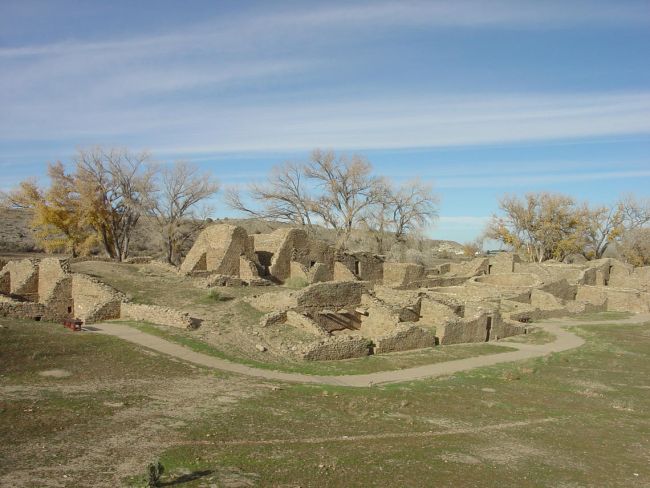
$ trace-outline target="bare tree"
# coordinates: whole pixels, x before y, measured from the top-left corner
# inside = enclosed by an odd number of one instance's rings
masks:
[[[211,197],[218,191],[219,185],[209,173],[200,173],[197,167],[184,162],[178,162],[173,165],[164,167],[160,172],[158,189],[151,204],[151,212],[155,218],[163,238],[165,257],[168,263],[177,264],[183,244],[201,228],[205,219],[197,215],[197,206]]]
[[[245,203],[239,190],[233,187],[227,189],[225,199],[228,205],[232,208],[260,219],[281,221],[311,228],[312,224],[310,211],[311,203],[311,198],[307,191],[305,180],[304,168],[299,164],[288,162],[283,165],[274,167],[266,182],[262,184],[251,183],[248,187],[248,193],[255,207]]]
[[[602,257],[609,244],[613,242],[620,242],[623,235],[646,225],[650,220],[650,201],[643,201],[630,194],[622,198],[614,204],[588,209],[585,205],[584,212],[588,219],[588,224],[586,228],[586,253],[597,259]]]
[[[644,226],[650,222],[650,199],[639,200],[635,195],[629,194],[622,198],[619,203],[623,217],[623,224],[626,230],[633,230]]]
[[[405,184],[396,191],[389,195],[392,212],[392,222],[395,238],[399,241],[403,241],[410,232],[423,229],[433,221],[438,215],[437,209],[438,199],[430,186],[416,180]]]
[[[396,242],[405,242],[408,236],[414,233],[423,231],[437,216],[436,206],[438,201],[437,196],[432,192],[431,187],[416,180],[405,184],[397,189],[392,188],[388,183],[384,182],[377,188],[375,203],[366,209],[363,218],[363,222],[376,242],[379,253],[383,252],[386,238],[391,237]]]
[[[315,181],[320,194],[311,202],[311,210],[322,219],[325,224],[336,230],[339,237],[339,245],[345,248],[353,229],[362,219],[365,210],[379,201],[384,191],[384,182],[379,178],[372,175],[372,167],[366,159],[358,155],[348,157],[344,155],[337,155],[332,151],[315,150],[312,154],[311,158],[305,169],[306,175]]]
[[[97,231],[106,251],[111,258],[122,261],[128,257],[131,235],[139,219],[147,210],[147,206],[151,200],[151,195],[154,190],[154,169],[149,165],[150,157],[146,152],[136,154],[124,149],[105,149],[98,147],[88,150],[79,150],[76,160],[77,171],[75,176],[84,210],[84,220]]]

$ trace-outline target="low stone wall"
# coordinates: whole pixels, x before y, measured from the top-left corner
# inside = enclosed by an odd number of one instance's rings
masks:
[[[153,259],[153,257],[149,256],[135,256],[127,258],[125,262],[128,264],[146,264],[150,263]]]
[[[368,339],[350,336],[339,336],[312,343],[307,346],[301,355],[304,360],[337,360],[354,358],[368,356],[370,351]]]
[[[262,327],[269,327],[280,324],[284,324],[287,320],[287,311],[273,311],[275,312],[270,312],[261,317],[259,324]]]
[[[449,276],[443,275],[441,276],[430,276],[420,280],[414,280],[398,288],[403,289],[433,288],[441,287],[458,286],[463,284],[469,280],[472,276]]]
[[[408,350],[416,349],[435,346],[436,342],[436,338],[434,333],[412,324],[403,323],[397,326],[394,332],[375,338],[373,341],[375,345],[373,353],[377,354]]]
[[[440,344],[450,344],[492,341],[514,335],[522,334],[526,332],[525,326],[521,326],[504,321],[501,317],[499,313],[486,313],[470,318],[449,321],[436,329]],[[489,332],[488,338],[488,321],[491,321]]]
[[[592,286],[580,285],[577,290],[576,301],[588,303],[594,305],[603,305],[607,311],[616,311],[638,313],[650,312],[650,294],[638,290],[597,286]]]
[[[193,322],[188,313],[173,309],[161,306],[123,302],[121,305],[121,317],[138,321],[144,321],[156,324],[184,328],[193,328]]]
[[[295,292],[296,304],[300,310],[315,310],[330,309],[336,311],[342,309],[353,309],[361,303],[361,296],[367,287],[367,283],[358,281],[343,281],[339,282],[330,282],[316,283],[309,286],[298,292]]]
[[[32,302],[21,302],[4,297],[0,297],[0,316],[32,320],[52,320],[48,317],[46,317],[46,309],[43,304]]]

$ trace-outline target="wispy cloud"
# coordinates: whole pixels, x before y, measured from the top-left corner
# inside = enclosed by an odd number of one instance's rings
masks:
[[[529,175],[516,175],[500,174],[496,176],[461,176],[453,178],[439,178],[435,180],[438,188],[450,189],[471,188],[529,188],[560,183],[573,183],[614,180],[645,178],[650,177],[650,170],[628,170],[624,171],[613,171],[593,172],[589,171],[578,173],[546,172]]]
[[[95,105],[86,105],[90,100],[34,100],[8,104],[6,113],[12,115],[0,121],[0,131],[6,139],[30,139],[37,135],[39,139],[78,138],[112,139],[137,136],[144,145],[156,146],[160,152],[197,153],[251,150],[306,150],[316,147],[333,147],[341,149],[359,149],[448,146],[588,137],[624,134],[650,134],[650,91],[635,94],[611,93],[512,96],[499,94],[465,95],[439,97],[406,95],[388,100],[381,96],[366,95],[364,100],[310,101],[283,101],[252,104],[240,99],[237,104],[172,100],[160,101],[154,105],[125,107],[92,99]],[[65,114],[66,107],[76,113],[74,117],[53,118],[56,113]]]
[[[342,65],[330,56],[353,37],[381,37],[395,27],[422,27],[551,28],[581,24],[650,23],[646,2],[627,2],[623,5],[602,1],[548,2],[504,0],[482,1],[431,1],[331,3],[316,7],[279,6],[250,13],[233,13],[163,34],[145,34],[131,38],[89,42],[78,39],[45,44],[0,48],[0,142],[41,141],[68,141],[76,144],[120,142],[153,148],[161,152],[205,153],[228,151],[306,150],[317,146],[350,149],[425,147],[482,144],[650,133],[650,92],[536,93],[441,93],[366,89],[352,97],[347,89],[313,88],[321,72],[333,72]]]
[[[216,17],[177,32],[164,34],[135,36],[128,39],[87,42],[70,40],[42,45],[17,46],[0,48],[0,57],[23,57],[45,55],[92,53],[115,51],[140,54],[162,50],[180,50],[193,47],[208,49],[217,45],[225,49],[254,44],[260,40],[282,42],[290,38],[317,35],[314,29],[335,30],[362,28],[371,32],[387,26],[466,27],[489,27],[555,28],[579,25],[650,24],[650,14],[647,3],[643,0],[612,3],[605,0],[575,0],[568,2],[557,0],[538,1],[534,0],[399,0],[401,1],[333,2],[318,6],[298,7],[294,4],[282,5],[274,4],[273,8],[261,9],[254,15],[235,14],[225,18]]]

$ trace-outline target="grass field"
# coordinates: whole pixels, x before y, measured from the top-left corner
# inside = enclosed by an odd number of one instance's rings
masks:
[[[440,379],[365,389],[288,385],[217,373],[183,364],[112,338],[68,331],[57,325],[0,319],[0,486],[144,486],[145,465],[158,456],[166,469],[162,486],[204,487],[219,486],[487,486],[510,487],[648,486],[650,482],[650,327],[585,322],[573,329],[588,341],[584,347],[540,359],[481,369]]]

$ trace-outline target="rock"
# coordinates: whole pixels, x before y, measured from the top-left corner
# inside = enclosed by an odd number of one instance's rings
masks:
[[[267,348],[264,346],[260,344],[257,344],[255,347],[258,351],[263,352],[267,351]]]

